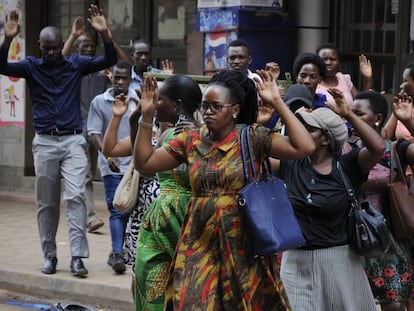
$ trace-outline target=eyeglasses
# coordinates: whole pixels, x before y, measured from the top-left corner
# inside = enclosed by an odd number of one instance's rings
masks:
[[[201,110],[203,111],[207,111],[209,108],[213,113],[217,113],[222,111],[223,107],[230,107],[234,106],[230,104],[226,105],[216,103],[212,103],[204,102],[201,105]]]

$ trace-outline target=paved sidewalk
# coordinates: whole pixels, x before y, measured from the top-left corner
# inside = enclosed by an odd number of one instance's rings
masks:
[[[41,252],[36,219],[33,194],[0,191],[0,246],[0,289],[6,289],[34,295],[44,295],[57,301],[70,300],[74,302],[88,303],[98,309],[126,311],[134,309],[130,286],[132,273],[130,268],[122,275],[117,275],[106,263],[111,246],[109,228],[108,214],[104,201],[96,201],[98,216],[105,221],[105,225],[95,234],[88,233],[88,239],[90,250],[90,258],[84,260],[85,265],[89,272],[89,276],[84,279],[73,277],[70,272],[70,256],[65,213],[63,207],[57,236],[58,252],[57,274],[51,275],[41,274],[40,269],[44,261]]]

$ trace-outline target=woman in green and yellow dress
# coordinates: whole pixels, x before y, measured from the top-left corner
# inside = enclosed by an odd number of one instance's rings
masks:
[[[165,292],[172,260],[183,222],[187,204],[191,195],[187,165],[183,164],[173,169],[156,173],[160,186],[160,193],[144,215],[137,242],[137,252],[135,264],[136,284],[135,299],[136,311],[148,310],[155,311],[164,309]],[[174,128],[167,129],[160,137],[160,144],[165,144],[175,137],[176,133],[189,126],[195,127],[199,123],[193,118],[201,101],[201,91],[198,85],[188,76],[176,75],[168,78],[164,81],[158,95],[157,122],[175,124]]]

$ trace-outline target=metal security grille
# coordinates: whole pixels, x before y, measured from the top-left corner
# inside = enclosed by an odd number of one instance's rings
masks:
[[[72,23],[76,16],[84,16],[87,10],[85,12],[85,1],[81,0],[61,0],[59,1],[49,1],[48,7],[48,11],[52,13],[49,16],[51,20],[49,24],[54,25],[61,29],[62,34],[63,38],[67,38],[71,30]]]
[[[332,20],[332,25],[335,29],[335,41],[340,49],[342,62],[342,71],[350,73],[356,86],[360,88],[361,84],[359,75],[358,60],[358,56],[362,53],[368,56],[372,63],[374,72],[373,79],[373,88],[377,90],[383,90],[387,92],[394,93],[396,84],[395,78],[399,78],[394,76],[395,71],[397,48],[397,24],[399,11],[398,0],[349,0],[345,1],[336,1],[336,6],[334,18]]]

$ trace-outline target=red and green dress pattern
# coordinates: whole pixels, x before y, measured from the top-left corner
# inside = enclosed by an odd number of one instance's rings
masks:
[[[221,143],[214,143],[209,139],[208,129],[204,127],[195,132],[183,132],[164,146],[169,153],[188,165],[192,194],[172,265],[171,273],[166,295],[166,310],[290,310],[285,292],[277,270],[276,256],[259,259],[254,259],[251,250],[251,242],[246,231],[246,225],[237,204],[238,192],[245,184],[241,157],[240,138],[241,125],[231,131]],[[268,155],[272,139],[279,139],[278,135],[259,125],[251,133],[256,167],[259,167]]]

